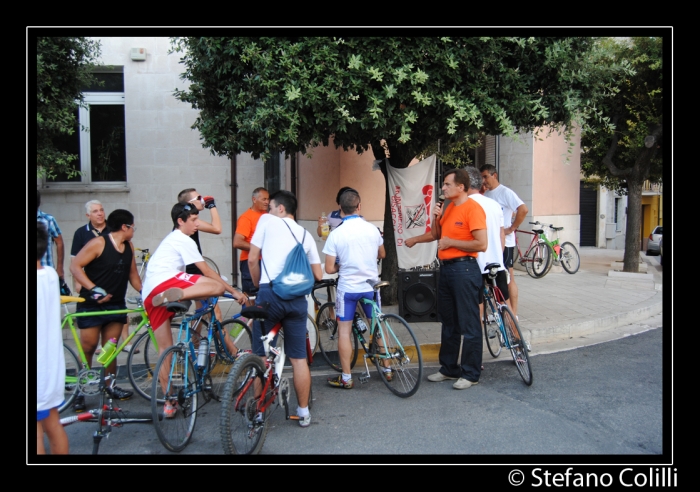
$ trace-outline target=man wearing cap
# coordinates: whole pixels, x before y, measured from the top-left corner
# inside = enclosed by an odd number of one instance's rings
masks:
[[[442,324],[441,345],[439,355],[440,371],[427,377],[431,381],[455,380],[454,389],[466,389],[478,383],[480,377],[483,342],[479,311],[479,290],[483,284],[482,276],[476,259],[478,252],[486,251],[488,245],[486,218],[483,208],[474,200],[469,200],[467,194],[470,184],[469,176],[462,168],[445,171],[442,191],[449,203],[443,212],[443,206],[437,202],[434,212],[433,238],[438,240],[438,256],[441,266],[438,290],[438,310]],[[461,361],[458,360],[461,344]]]

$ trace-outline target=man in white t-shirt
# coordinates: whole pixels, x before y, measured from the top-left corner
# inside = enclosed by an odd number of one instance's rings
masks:
[[[171,209],[171,217],[175,228],[160,244],[150,259],[143,285],[142,296],[145,300],[144,305],[155,333],[160,354],[173,345],[171,329],[167,329],[175,313],[167,310],[166,303],[183,300],[204,299],[222,295],[226,290],[241,304],[247,301],[247,297],[227,284],[216,272],[207,265],[190,236],[198,230],[198,209],[191,203],[178,203]],[[165,400],[164,413],[166,418],[173,418],[177,411],[177,401]],[[185,273],[185,267],[192,263],[201,271],[202,275]],[[164,388],[168,375],[160,374]]]
[[[351,341],[352,324],[357,305],[361,298],[373,299],[374,290],[367,284],[367,280],[374,280],[378,279],[377,259],[385,258],[385,250],[382,237],[377,227],[367,222],[360,216],[361,202],[359,194],[354,189],[349,189],[340,194],[339,201],[342,223],[329,234],[323,253],[326,254],[325,265],[326,272],[330,274],[339,272],[336,301],[336,311],[339,321],[338,351],[342,369],[342,375],[327,380],[330,385],[336,387],[350,389],[354,386],[350,371],[352,350]],[[361,304],[368,319],[372,315],[370,305]],[[391,380],[391,370],[386,368],[387,379]]]
[[[481,176],[488,191],[485,192],[485,196],[495,200],[502,208],[504,219],[505,247],[503,254],[503,264],[509,270],[510,278],[510,282],[508,286],[512,311],[517,319],[518,297],[518,288],[516,284],[513,270],[513,266],[515,243],[515,236],[514,232],[520,225],[527,215],[529,209],[513,190],[499,183],[498,174],[494,165],[485,165],[480,168]]]
[[[474,167],[468,166],[464,168],[470,176],[470,186],[467,191],[467,195],[481,205],[486,215],[488,243],[487,251],[478,253],[477,260],[485,282],[487,277],[486,265],[497,262],[500,266],[496,280],[496,284],[503,295],[504,299],[510,308],[510,303],[506,270],[503,264],[503,253],[505,240],[503,212],[501,206],[493,200],[481,194],[482,180],[481,173]],[[483,320],[483,288],[480,292],[480,315]]]
[[[294,194],[285,190],[279,190],[271,196],[269,213],[260,217],[250,244],[248,264],[253,284],[259,288],[255,304],[266,306],[267,314],[265,324],[269,329],[281,320],[284,333],[285,352],[289,356],[293,370],[293,380],[298,403],[297,414],[300,426],[309,427],[311,420],[308,403],[311,381],[310,371],[307,363],[306,340],[307,301],[305,295],[289,300],[284,300],[275,294],[269,282],[275,280],[284,268],[287,256],[298,243],[302,243],[315,279],[322,280],[322,273],[319,256],[314,240],[306,230],[295,222],[297,200]],[[253,325],[253,353],[264,357],[264,348],[260,339],[262,335],[260,323],[256,321]],[[256,386],[256,396],[263,390]]]

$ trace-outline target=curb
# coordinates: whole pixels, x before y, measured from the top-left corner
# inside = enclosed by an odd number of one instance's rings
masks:
[[[663,312],[663,305],[660,301],[644,307],[631,310],[627,312],[579,322],[559,325],[555,328],[522,329],[524,337],[532,342],[533,348],[533,353],[536,353],[536,341],[552,341],[557,338],[563,340],[578,337],[583,337],[634,323],[640,322]],[[424,364],[435,364],[439,362],[440,343],[421,344],[421,351]],[[484,345],[484,353],[487,353],[487,349]]]

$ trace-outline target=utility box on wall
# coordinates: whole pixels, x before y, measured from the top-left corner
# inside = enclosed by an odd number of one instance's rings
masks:
[[[614,239],[616,236],[616,224],[614,223],[606,223],[605,226],[605,238],[608,239]]]

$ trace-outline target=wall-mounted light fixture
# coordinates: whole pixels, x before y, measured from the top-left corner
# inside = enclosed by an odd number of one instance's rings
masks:
[[[134,61],[145,61],[146,59],[146,49],[144,48],[132,48],[131,51],[131,59]]]

